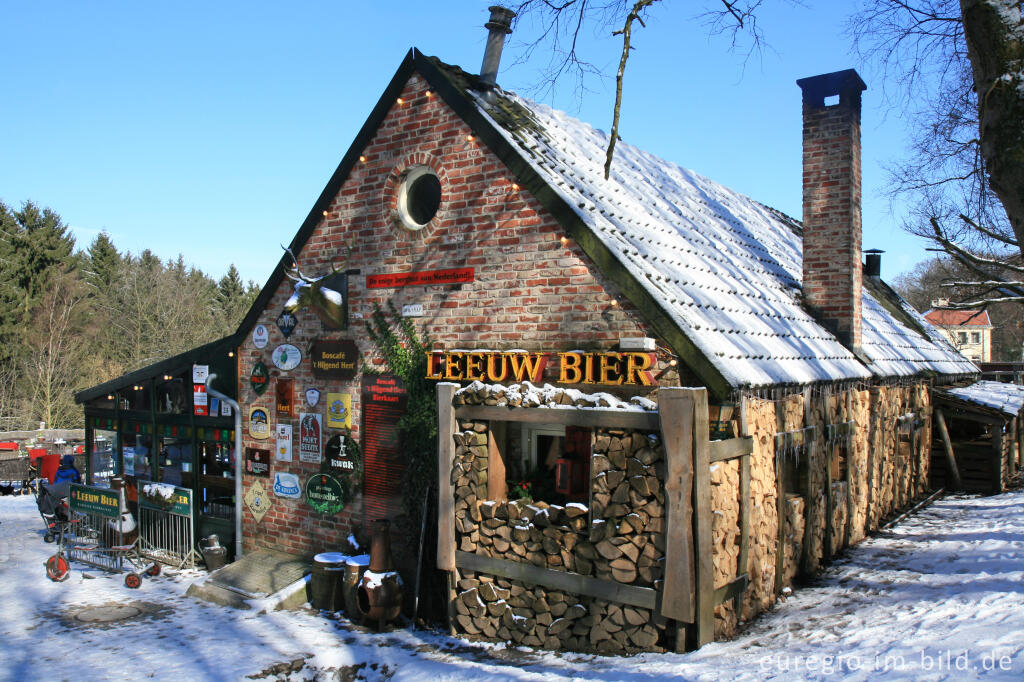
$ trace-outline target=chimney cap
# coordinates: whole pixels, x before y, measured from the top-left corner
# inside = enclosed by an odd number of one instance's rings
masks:
[[[802,89],[804,99],[808,101],[822,101],[827,97],[854,93],[858,94],[868,88],[854,69],[845,70],[798,79],[795,83]]]
[[[491,12],[489,21],[483,26],[489,30],[503,30],[505,34],[510,34],[512,31],[510,27],[512,19],[516,18],[516,13],[512,10],[499,5],[495,5],[487,8]]]

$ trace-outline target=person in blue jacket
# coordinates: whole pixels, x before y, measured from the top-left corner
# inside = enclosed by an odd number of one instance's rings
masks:
[[[81,483],[81,477],[80,473],[75,466],[75,459],[73,455],[68,454],[62,458],[62,462],[55,475],[54,484],[67,481],[74,483]]]

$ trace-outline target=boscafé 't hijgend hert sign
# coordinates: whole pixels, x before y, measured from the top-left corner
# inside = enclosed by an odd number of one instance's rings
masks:
[[[488,351],[453,351],[449,352],[427,352],[427,379],[456,381],[481,381],[492,383],[531,381],[535,383],[540,382],[552,354],[539,353]],[[559,362],[558,382],[565,384],[627,385],[650,386],[657,385],[652,370],[656,364],[656,354],[647,352],[563,352],[556,354]]]

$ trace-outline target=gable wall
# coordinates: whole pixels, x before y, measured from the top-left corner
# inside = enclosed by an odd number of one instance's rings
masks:
[[[328,272],[333,259],[343,260],[346,246],[352,250],[346,267],[362,270],[349,280],[350,328],[346,331],[325,331],[311,310],[299,310],[297,330],[286,340],[274,324],[292,290],[291,282],[282,283],[257,321],[270,330],[270,341],[264,350],[254,348],[250,335],[244,339],[239,358],[240,400],[246,410],[256,404],[267,408],[271,415],[271,433],[278,420],[273,411],[275,374],[295,378],[295,413],[307,411],[303,395],[307,388],[351,394],[355,439],[361,442],[359,380],[327,382],[312,376],[307,359],[291,372],[281,373],[271,364],[271,350],[286,341],[306,352],[313,339],[355,339],[364,362],[374,352],[363,325],[371,316],[375,305],[421,303],[425,317],[415,320],[442,349],[559,350],[613,348],[620,337],[652,336],[625,299],[612,306],[616,291],[589,262],[575,243],[562,244],[560,227],[526,191],[516,188],[504,165],[477,140],[468,139],[472,132],[435,94],[428,96],[426,82],[414,74],[366,149],[328,208],[328,213],[297,256],[301,270],[310,277]],[[260,546],[302,553],[334,549],[362,520],[358,501],[336,516],[321,518],[302,501],[271,496],[273,507],[259,525],[246,510],[244,532],[246,548]],[[401,171],[416,163],[429,163],[441,177],[444,200],[438,217],[420,233],[412,233],[391,223]],[[460,285],[365,289],[366,275],[474,267],[475,281]],[[298,461],[298,418],[293,418],[293,462],[272,464],[271,470],[296,473],[303,482],[320,467]],[[248,384],[252,367],[261,358],[272,373],[269,389],[258,398]],[[257,441],[244,434],[244,447],[274,448],[273,441]],[[246,476],[244,482],[247,490],[254,480]],[[324,413],[324,398],[315,410]],[[325,428],[324,442],[333,433]]]

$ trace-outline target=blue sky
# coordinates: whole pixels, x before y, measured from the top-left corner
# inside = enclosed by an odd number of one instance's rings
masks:
[[[0,34],[0,81],[5,97],[0,112],[0,201],[16,207],[27,198],[60,212],[83,249],[103,229],[120,249],[137,253],[148,247],[165,260],[178,255],[217,278],[234,262],[244,278],[264,282],[340,160],[410,46],[475,73],[481,63],[489,1],[409,2],[175,2],[7,2]],[[799,218],[801,211],[799,78],[854,67],[870,86],[863,99],[864,248],[884,248],[883,276],[890,280],[928,256],[921,242],[899,231],[884,195],[884,164],[898,158],[905,146],[900,113],[884,107],[881,84],[869,66],[855,62],[842,29],[852,3],[810,0],[802,6],[768,0],[759,18],[770,48],[746,62],[694,17],[696,3],[674,0],[655,7],[647,27],[634,30],[635,50],[628,69],[620,135],[627,141]],[[610,125],[613,81],[594,81],[579,105],[568,80],[546,101],[606,131]],[[537,29],[525,22],[507,43],[499,84],[527,95],[539,78],[538,63],[515,63],[519,44]],[[587,34],[584,47],[595,62],[614,75],[620,46],[613,40]]]

